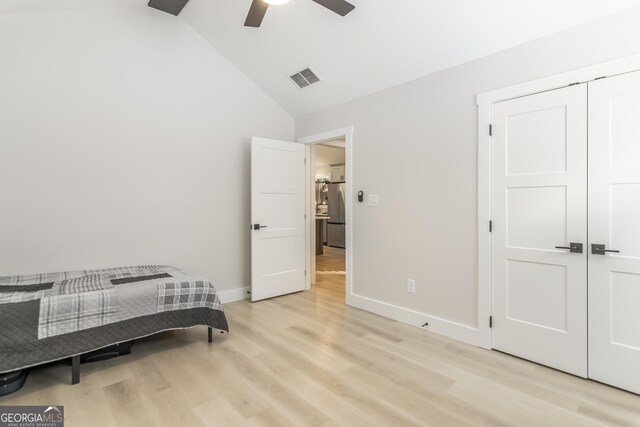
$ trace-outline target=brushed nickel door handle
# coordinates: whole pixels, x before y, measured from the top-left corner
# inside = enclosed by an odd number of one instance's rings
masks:
[[[618,250],[608,250],[606,249],[606,245],[602,244],[592,244],[592,254],[597,255],[604,255],[607,253],[620,253],[620,251]]]
[[[583,244],[581,243],[573,243],[572,241],[568,247],[562,246],[557,246],[554,248],[559,249],[564,249],[568,250],[572,253],[583,253]]]

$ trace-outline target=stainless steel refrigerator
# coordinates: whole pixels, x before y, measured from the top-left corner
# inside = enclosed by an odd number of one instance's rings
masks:
[[[328,246],[341,248],[345,248],[346,237],[345,222],[345,183],[332,183],[328,185],[328,195],[327,199],[329,220],[328,219],[327,240]]]

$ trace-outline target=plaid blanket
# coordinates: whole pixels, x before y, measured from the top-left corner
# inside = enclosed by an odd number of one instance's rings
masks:
[[[51,273],[28,275],[6,276],[0,278],[0,286],[26,286],[59,281],[81,276],[92,273],[86,271],[78,271],[74,272],[67,272]]]
[[[180,283],[158,283],[158,312],[196,308],[199,307],[205,307],[213,309],[220,309],[221,305],[217,295],[205,282],[199,281],[189,281]]]
[[[187,328],[197,325],[205,325],[224,331],[229,331],[225,315],[214,286],[202,277],[174,267],[154,265],[31,275],[0,277],[0,374],[88,352],[117,343],[128,341],[169,329]]]
[[[113,285],[104,275],[96,274],[89,274],[89,275],[68,279],[54,285],[51,290],[53,295],[57,294],[64,295],[76,294],[113,289]]]
[[[105,275],[111,278],[126,277],[149,274],[156,272],[173,270],[178,271],[184,271],[174,267],[157,265],[141,265],[143,266],[120,267],[116,268],[102,269],[86,270],[63,272],[36,274],[30,275],[0,276],[0,289],[5,286],[26,286],[52,282],[56,283],[61,281],[79,278],[91,275]]]
[[[202,308],[223,311],[216,291],[211,283],[198,276],[183,270],[168,266],[148,265],[107,269],[19,276],[0,277],[0,305],[39,300],[37,334],[38,340],[72,333],[111,324],[140,316],[170,311]]]
[[[117,321],[117,313],[118,295],[113,287],[111,289],[99,290],[48,296],[41,298],[40,305],[38,328],[38,338],[41,339],[105,325]]]

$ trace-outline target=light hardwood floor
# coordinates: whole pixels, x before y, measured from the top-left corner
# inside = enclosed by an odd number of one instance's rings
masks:
[[[344,306],[344,275],[327,275],[310,291],[251,304],[245,301],[225,305],[231,329],[230,335],[216,336],[213,344],[208,345],[206,327],[163,333],[134,343],[133,354],[97,364],[83,365],[81,384],[69,386],[70,367],[61,363],[33,369],[24,389],[0,400],[0,404],[64,404],[67,426],[460,426],[623,426],[640,425],[640,397],[593,382],[587,381],[503,354],[483,350],[371,314]]]
[[[324,246],[322,255],[316,255],[316,270],[320,272],[345,272],[345,249]]]

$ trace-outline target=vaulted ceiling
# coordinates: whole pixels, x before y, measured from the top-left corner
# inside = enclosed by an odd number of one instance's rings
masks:
[[[270,7],[260,29],[242,26],[252,0],[190,0],[178,18],[190,25],[291,114],[296,117],[333,106],[374,92],[578,25],[635,5],[640,5],[640,0],[391,0],[349,0],[357,8],[345,17],[341,17],[309,0],[292,0],[284,5]],[[146,4],[147,0],[0,0],[0,13],[7,13]],[[322,78],[322,82],[301,90],[289,80],[288,76],[309,66]]]
[[[343,18],[329,11],[310,0],[292,0],[284,5],[270,7],[260,29],[247,28],[242,25],[252,0],[190,0],[180,16],[197,30],[240,69],[294,116],[301,116],[444,69],[571,27],[639,3],[634,0],[348,0],[356,6],[355,10]],[[320,83],[301,90],[295,86],[287,77],[308,66],[324,80]]]
[[[66,10],[124,6],[133,5],[143,5],[149,0],[59,0],[0,0],[0,14],[22,13],[37,12]]]

